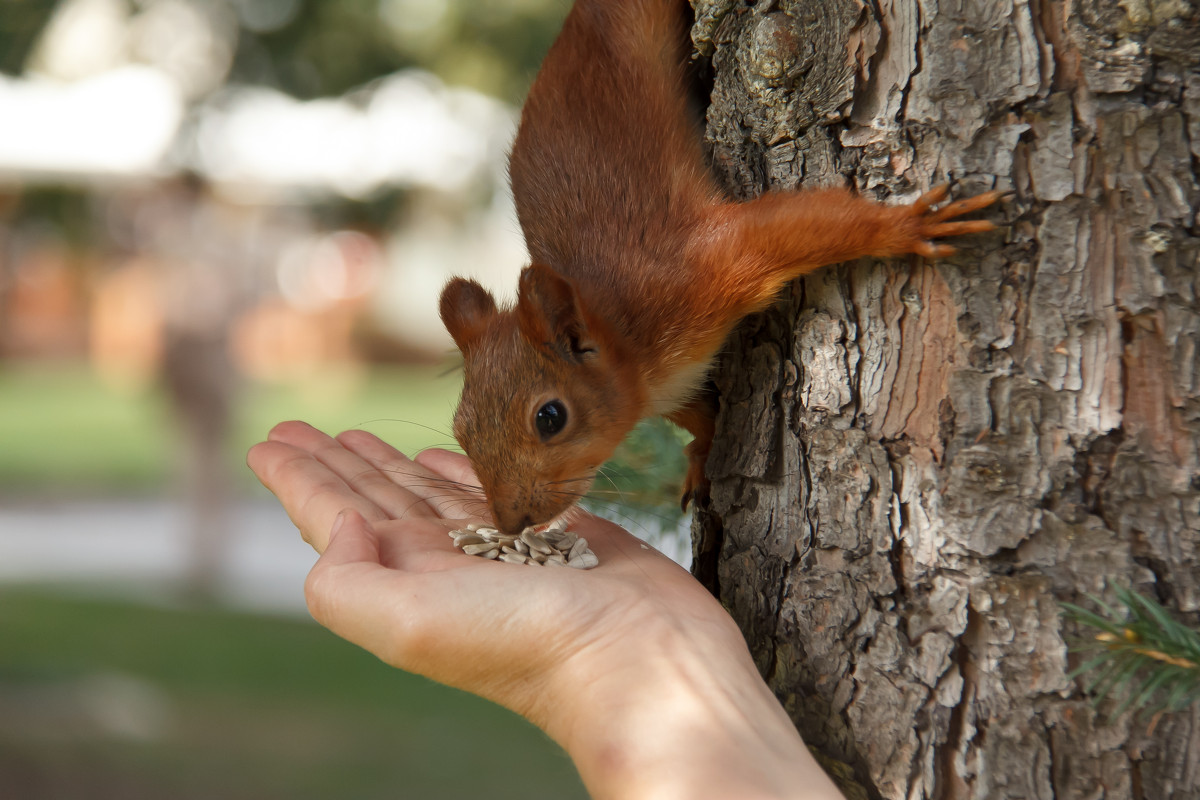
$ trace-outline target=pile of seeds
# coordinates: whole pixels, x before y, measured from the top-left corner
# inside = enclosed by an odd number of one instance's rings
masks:
[[[464,530],[453,530],[448,533],[454,540],[454,544],[467,554],[510,563],[551,566],[565,566],[580,569],[591,569],[599,564],[598,558],[589,547],[586,539],[578,537],[575,533],[552,527],[544,531],[529,527],[519,535],[508,535],[494,528],[472,523]]]

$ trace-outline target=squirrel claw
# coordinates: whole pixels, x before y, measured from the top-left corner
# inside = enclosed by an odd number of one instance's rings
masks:
[[[1004,192],[1000,190],[992,190],[981,194],[954,201],[930,213],[929,206],[925,206],[925,211],[931,223],[938,223],[951,218],[960,216],[991,205],[1004,196]],[[918,204],[933,192],[929,192],[917,200]]]
[[[1005,192],[995,190],[945,204],[939,208],[933,208],[947,196],[949,185],[943,184],[925,193],[909,206],[910,212],[917,218],[916,232],[918,240],[909,251],[926,258],[944,258],[954,254],[957,250],[952,246],[938,243],[933,240],[996,230],[996,225],[988,220],[962,220],[956,218],[989,206],[1005,196]]]
[[[939,259],[946,258],[956,253],[957,249],[951,245],[939,244],[928,241],[922,241],[916,246],[915,250],[916,254],[929,259]]]
[[[709,482],[705,478],[702,485],[692,486],[690,478],[685,484],[681,497],[680,504],[680,511],[685,514],[694,500],[697,506],[701,505],[707,501],[709,493]]]
[[[948,195],[950,188],[949,183],[944,183],[933,188],[921,195],[916,201],[912,203],[912,209],[918,215],[924,215],[928,213],[931,208],[939,203]]]
[[[680,511],[686,513],[690,504],[695,501],[698,506],[707,501],[709,493],[710,483],[704,472],[704,462],[689,459],[687,474],[684,481],[680,502]]]

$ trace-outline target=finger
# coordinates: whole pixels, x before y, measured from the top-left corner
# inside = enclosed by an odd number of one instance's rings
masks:
[[[277,423],[268,433],[267,440],[284,442],[301,448],[312,439],[313,435],[319,433],[314,427],[305,422],[297,420],[291,420]]]
[[[451,501],[459,500],[460,489],[440,476],[423,467],[371,433],[360,430],[350,430],[339,434],[334,441],[368,471],[353,483],[395,519],[447,516],[445,506]]]
[[[927,241],[921,241],[914,248],[914,252],[923,257],[931,259],[947,258],[958,251],[953,246],[942,244],[937,244]]]
[[[326,550],[318,560],[318,564],[332,566],[363,562],[373,564],[381,564],[380,540],[367,520],[355,510],[346,509],[338,513],[331,527]]]
[[[929,221],[937,222],[966,214],[988,206],[1002,196],[1003,192],[995,190],[953,202],[929,215]]]
[[[436,516],[436,512],[417,495],[392,479],[391,475],[383,471],[346,446],[342,441],[304,423],[288,423],[284,426],[277,426],[272,435],[308,451],[319,461],[325,465],[355,491],[384,511],[390,518],[401,519],[412,516]],[[363,436],[378,441],[374,436],[361,432]],[[388,448],[403,460],[398,451]]]
[[[479,487],[479,481],[468,459],[465,455],[441,449],[429,449],[417,455],[416,461],[431,470],[447,478],[472,487]]]
[[[912,210],[918,215],[924,215],[933,207],[946,197],[949,191],[949,184],[942,184],[928,191],[920,196],[911,206]]]
[[[403,453],[372,434],[362,430],[349,430],[338,435],[336,440],[380,471],[385,473],[396,483],[411,491],[415,491],[434,480],[441,481],[445,484],[454,482],[454,479],[438,470],[430,468],[423,460],[419,453],[415,459],[411,459]],[[474,482],[462,487],[468,491],[478,489],[478,483]]]
[[[387,633],[396,622],[386,614],[404,575],[381,564],[380,540],[363,516],[349,509],[340,514],[328,546],[307,577],[304,590],[307,607],[315,620],[335,633],[387,660]]]
[[[992,222],[985,220],[972,220],[968,221],[944,222],[925,225],[921,227],[921,235],[929,239],[938,238],[943,238],[968,234],[988,232],[994,230],[996,226]]]
[[[369,519],[380,520],[388,518],[386,513],[372,502],[358,493],[343,480],[308,452],[287,443],[267,441],[251,447],[246,461],[259,479],[278,499],[304,539],[319,552],[324,552],[330,528],[339,511],[351,507]]]
[[[382,526],[395,526],[395,521],[373,525],[351,510],[345,514],[326,551],[311,570],[305,584],[305,600],[314,619],[338,635],[370,651],[389,664],[447,682],[446,664],[439,654],[466,630],[467,641],[485,636],[482,631],[471,632],[470,625],[483,622],[487,615],[481,613],[477,570],[454,570],[446,568],[447,558],[459,563],[464,560],[483,570],[514,567],[441,552],[430,552],[429,557],[443,563],[431,576],[388,560],[389,543],[422,535],[411,527],[431,524],[420,522],[400,523],[407,529],[389,532]]]
[[[350,508],[336,518],[325,553],[329,556],[325,562],[334,564],[365,561],[411,576],[426,572],[434,572],[465,565],[477,567],[489,563],[484,559],[471,557],[455,546],[452,539],[446,535],[453,525],[436,519],[381,520],[365,523],[365,529],[355,521],[361,516]],[[348,539],[356,544],[350,550],[346,544],[336,544],[344,531],[350,531]],[[416,577],[409,577],[411,583]]]
[[[413,461],[368,433],[349,431],[339,436],[339,440],[423,501],[440,516],[451,519],[488,518],[486,498],[465,456],[437,449],[424,451]]]

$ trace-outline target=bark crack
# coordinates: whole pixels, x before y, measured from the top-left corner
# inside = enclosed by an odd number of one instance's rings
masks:
[[[935,759],[940,777],[933,800],[966,800],[971,797],[970,785],[959,772],[959,759],[967,751],[970,738],[968,717],[972,711],[978,679],[977,670],[970,653],[968,642],[982,635],[982,621],[968,602],[966,610],[967,617],[966,630],[956,639],[952,657],[963,681],[959,700],[951,710],[946,740],[937,750]]]

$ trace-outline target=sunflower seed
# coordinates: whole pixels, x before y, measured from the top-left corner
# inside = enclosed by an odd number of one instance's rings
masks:
[[[519,541],[525,544],[530,550],[545,554],[551,553],[553,549],[547,540],[540,534],[535,531],[527,529],[520,536]]]
[[[589,550],[587,541],[585,538],[579,537],[573,544],[569,550],[567,559],[569,563],[581,555],[584,551]]]
[[[588,569],[598,565],[598,559],[588,546],[587,541],[574,533],[555,527],[540,531],[533,527],[528,528],[519,535],[506,534],[494,528],[472,523],[466,529],[450,531],[455,544],[467,554],[493,560],[539,566],[569,566],[580,569]]]
[[[597,566],[599,562],[597,556],[589,550],[582,553],[578,556],[567,561],[567,566],[579,569],[589,569]]]

